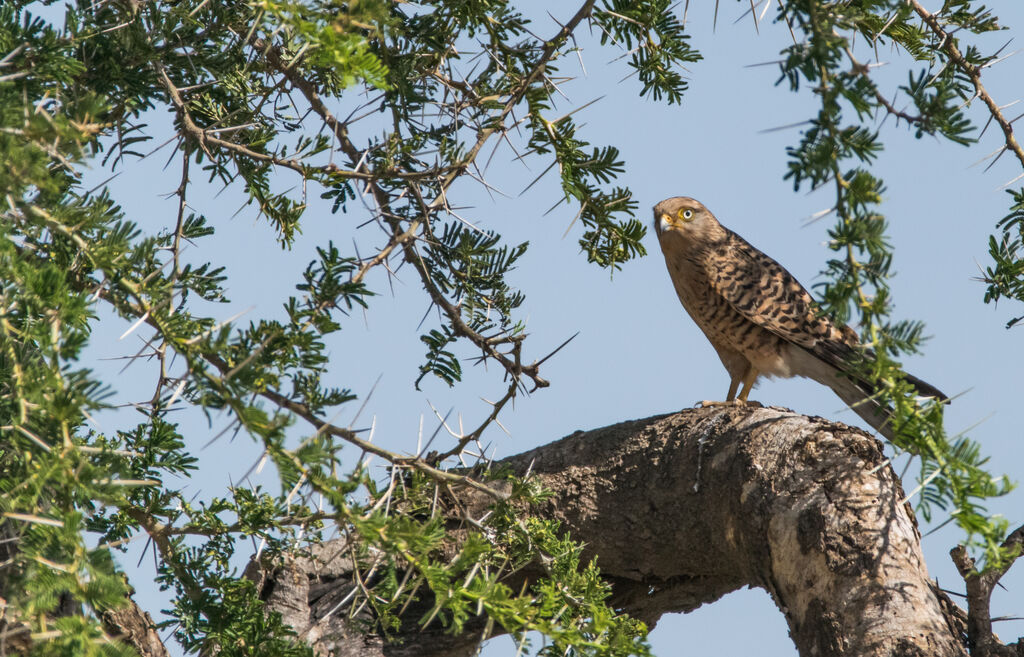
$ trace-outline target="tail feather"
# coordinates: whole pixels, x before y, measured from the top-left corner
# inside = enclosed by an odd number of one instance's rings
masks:
[[[930,384],[910,374],[904,373],[905,380],[912,385],[921,397],[930,397],[938,399],[945,403],[949,403],[949,397],[939,390]]]
[[[888,440],[893,440],[894,436],[890,422],[892,408],[882,404],[873,397],[871,391],[865,390],[866,383],[859,383],[841,374],[837,375],[833,374],[830,381],[818,381],[829,386],[841,399],[865,421],[880,433]]]
[[[892,408],[879,402],[874,396],[876,389],[870,382],[861,378],[849,376],[845,370],[849,369],[848,359],[854,350],[849,346],[839,343],[833,343],[827,346],[821,345],[813,352],[800,348],[791,348],[790,354],[796,356],[794,362],[796,366],[794,374],[810,378],[830,388],[852,409],[865,421],[889,440],[894,438],[890,420],[892,412]],[[935,387],[911,375],[904,374],[905,379],[913,386],[920,396],[937,398],[948,403],[948,398]]]

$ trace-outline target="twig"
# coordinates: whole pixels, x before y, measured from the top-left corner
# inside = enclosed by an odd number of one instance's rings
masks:
[[[179,89],[173,83],[160,63],[154,62],[154,66],[177,113],[186,134],[197,142],[204,153],[212,158],[211,146],[223,149],[236,155],[296,171],[306,177],[315,172],[325,174],[344,179],[373,180],[377,174],[342,169],[333,163],[316,166],[303,163],[295,159],[283,159],[274,155],[255,151],[243,145],[213,136],[219,130],[205,130],[194,122]],[[416,177],[426,177],[438,175],[441,170],[417,172]],[[398,173],[394,173],[399,177],[403,176]]]
[[[1003,132],[1007,148],[1016,155],[1022,166],[1024,166],[1024,150],[1016,140],[1011,123],[1004,117],[998,105],[988,93],[982,83],[980,75],[981,67],[975,66],[966,60],[959,50],[951,33],[945,31],[934,14],[929,12],[916,0],[908,0],[908,3],[940,40],[937,47],[944,52],[957,68],[968,77],[973,85],[977,96],[986,104],[992,117],[999,125]]]

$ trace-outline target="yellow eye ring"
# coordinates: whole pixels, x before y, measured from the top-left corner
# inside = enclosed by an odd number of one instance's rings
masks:
[[[692,220],[693,216],[693,211],[689,209],[685,209],[678,211],[677,215],[680,219],[684,221],[688,221]]]

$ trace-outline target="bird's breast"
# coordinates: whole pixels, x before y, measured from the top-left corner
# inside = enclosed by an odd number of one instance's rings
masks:
[[[784,347],[779,338],[763,328],[740,312],[725,298],[716,292],[710,282],[709,264],[697,254],[676,253],[664,249],[667,267],[678,297],[684,308],[712,344],[742,354],[761,372],[767,375],[786,377],[790,375],[781,351]]]

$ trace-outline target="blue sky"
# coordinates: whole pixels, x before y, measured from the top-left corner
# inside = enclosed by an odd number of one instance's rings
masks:
[[[510,436],[493,427],[483,439],[498,458],[553,441],[569,433],[689,407],[701,399],[724,398],[729,380],[712,348],[678,303],[652,231],[644,241],[650,254],[612,275],[587,264],[578,249],[579,225],[562,238],[578,209],[564,204],[545,215],[560,196],[553,173],[519,194],[547,166],[536,159],[526,168],[503,146],[487,169],[487,182],[508,195],[490,194],[472,181],[457,184],[450,196],[463,217],[516,243],[529,239],[531,246],[511,280],[527,294],[521,316],[527,323],[526,358],[539,358],[577,332],[579,336],[542,369],[552,386],[519,400],[501,419]],[[722,2],[716,31],[712,31],[712,3],[691,3],[687,28],[705,60],[688,67],[690,88],[679,107],[638,98],[639,84],[613,50],[599,47],[596,38],[580,41],[585,70],[568,58],[560,71],[578,78],[565,84],[556,116],[602,97],[575,116],[593,144],[619,146],[627,168],[621,179],[639,200],[639,217],[649,224],[650,206],[671,195],[697,197],[725,224],[783,264],[810,288],[830,254],[824,244],[831,217],[809,223],[810,217],[831,205],[830,190],[795,193],[787,180],[785,147],[797,143],[800,128],[770,130],[812,117],[817,105],[811,93],[776,85],[777,67],[753,65],[773,61],[790,37],[785,25],[762,24],[757,33],[744,3]],[[888,184],[881,210],[888,218],[895,257],[893,288],[896,317],[924,319],[930,339],[922,353],[904,361],[907,370],[957,397],[945,414],[949,432],[968,430],[992,458],[993,469],[1024,481],[1020,370],[1024,353],[1024,329],[1004,330],[1005,321],[1020,309],[982,304],[984,286],[975,279],[988,262],[987,238],[1008,207],[1008,195],[998,188],[1021,172],[1012,157],[1003,157],[990,171],[971,165],[999,146],[1002,133],[991,127],[979,144],[964,148],[922,137],[888,119],[881,130],[887,146],[874,169]],[[359,418],[353,418],[358,403],[344,407],[335,422],[374,428],[374,440],[396,451],[415,452],[421,419],[427,436],[438,426],[432,408],[472,427],[489,411],[480,397],[495,398],[504,390],[498,371],[469,370],[465,383],[452,390],[439,381],[426,381],[420,393],[412,387],[424,351],[417,328],[429,304],[414,275],[400,271],[392,289],[380,270],[368,283],[382,293],[365,313],[355,313],[331,345],[331,382],[365,395],[380,380]],[[319,245],[331,240],[347,251],[355,240],[364,254],[384,242],[372,226],[356,230],[368,215],[356,201],[348,214],[331,215],[312,189],[302,234],[290,252],[277,249],[272,229],[242,202],[239,189],[196,184],[190,203],[209,217],[219,232],[185,254],[192,263],[213,260],[228,265],[230,303],[209,309],[220,320],[247,310],[241,322],[282,315],[281,305]],[[655,654],[795,655],[783,617],[762,590],[736,592],[691,614],[665,616],[651,636]],[[110,185],[129,215],[148,232],[174,225],[179,166],[167,147],[143,161],[130,163]],[[214,495],[242,479],[261,456],[250,438],[224,436],[202,449],[229,421],[216,415],[210,427],[200,413],[183,412],[180,419],[201,459],[201,473],[185,486],[201,498]],[[136,353],[147,334],[140,331],[119,340],[128,325],[108,318],[90,346],[90,363],[113,382],[118,404],[150,398],[154,372],[138,362],[122,373],[122,357]],[[832,392],[809,380],[762,381],[751,399],[862,426]],[[930,572],[948,589],[963,590],[947,553],[961,535],[950,526],[923,539]],[[1024,58],[1014,57],[984,72],[984,83],[999,104],[1024,97]],[[145,542],[140,540],[119,561],[132,575],[139,603],[155,613],[167,599],[148,584],[153,574],[149,555],[137,566]],[[1024,567],[1016,567],[995,593],[993,615],[1024,615]],[[880,48],[882,90],[893,90],[906,80],[907,57]],[[1015,526],[1024,522],[1022,490],[991,505]],[[995,1],[993,8],[1007,26],[1024,26],[1024,4]],[[102,430],[134,422],[130,409],[99,415]],[[1020,31],[1012,29],[974,41],[993,51]],[[156,146],[168,132],[169,113],[152,114]],[[1024,634],[1024,622],[1006,622],[996,627],[1005,640]],[[273,472],[256,470],[248,480],[277,490]],[[509,639],[493,641],[487,655],[514,654]],[[538,11],[538,33],[554,32],[555,23]],[[969,113],[980,124],[987,118],[978,102]],[[98,182],[110,175],[97,165],[88,177]],[[281,175],[280,189],[299,185],[297,179]],[[1024,111],[1024,104],[1006,110],[1011,118]],[[551,10],[561,20],[575,8]]]

